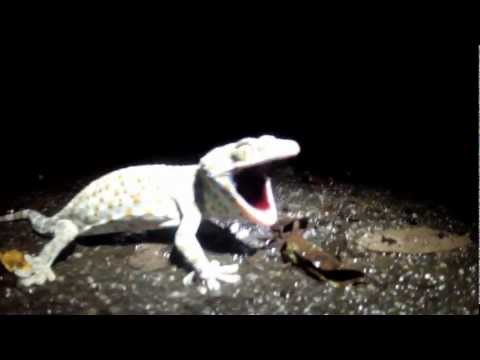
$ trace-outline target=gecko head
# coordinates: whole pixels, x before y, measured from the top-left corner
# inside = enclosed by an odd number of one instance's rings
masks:
[[[222,203],[224,211],[234,208],[240,210],[240,214],[248,220],[258,224],[272,226],[277,220],[277,212],[270,179],[266,173],[271,163],[296,156],[300,151],[300,147],[295,140],[282,139],[269,135],[265,135],[258,138],[245,138],[233,143],[218,147],[206,154],[200,161],[200,169],[208,176],[210,189],[217,187],[216,199]]]

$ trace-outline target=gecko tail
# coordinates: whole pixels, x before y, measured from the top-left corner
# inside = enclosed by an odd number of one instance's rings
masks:
[[[28,210],[24,210],[20,211],[9,214],[2,216],[0,216],[0,222],[7,222],[21,220],[25,219],[29,219],[28,212]]]
[[[44,215],[37,211],[29,209],[23,210],[2,216],[0,216],[0,222],[6,222],[22,220],[30,220],[31,223],[34,230],[42,234],[50,233],[54,232],[52,230],[54,223],[53,219]]]

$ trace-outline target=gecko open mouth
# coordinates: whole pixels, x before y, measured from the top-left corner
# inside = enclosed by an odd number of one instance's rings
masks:
[[[267,196],[267,181],[268,179],[265,166],[255,166],[253,167],[245,168],[236,172],[233,178],[237,191],[248,203],[250,205],[260,210],[266,210],[270,207],[269,200]]]
[[[254,221],[267,225],[271,225],[276,222],[276,218],[277,214],[270,181],[268,174],[270,169],[270,163],[243,168],[236,171],[233,175],[232,179],[238,194],[242,197],[245,202],[242,207]]]

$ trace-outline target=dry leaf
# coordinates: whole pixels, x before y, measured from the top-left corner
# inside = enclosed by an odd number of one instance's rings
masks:
[[[284,261],[289,262],[301,268],[306,272],[318,280],[327,280],[332,281],[338,285],[339,282],[355,281],[359,278],[364,277],[364,273],[358,270],[345,268],[339,260],[313,243],[305,239],[300,231],[298,222],[294,222],[292,234],[287,236],[281,250]]]
[[[357,240],[360,245],[368,250],[380,252],[419,253],[427,253],[449,251],[454,249],[467,247],[471,243],[468,234],[464,235],[458,235],[425,227],[409,227],[398,229],[389,229],[373,233],[368,233],[364,235]]]
[[[12,272],[18,269],[23,270],[29,269],[31,265],[27,263],[23,252],[16,250],[10,250],[0,254],[0,260],[6,269],[10,272]]]

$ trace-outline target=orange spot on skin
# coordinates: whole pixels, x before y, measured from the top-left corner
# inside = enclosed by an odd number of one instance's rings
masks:
[[[155,215],[153,210],[151,209],[146,209],[145,211],[145,215],[150,217],[154,217]]]
[[[134,194],[136,195],[132,195],[131,197],[134,205],[136,205],[140,204],[141,200],[139,194]]]

